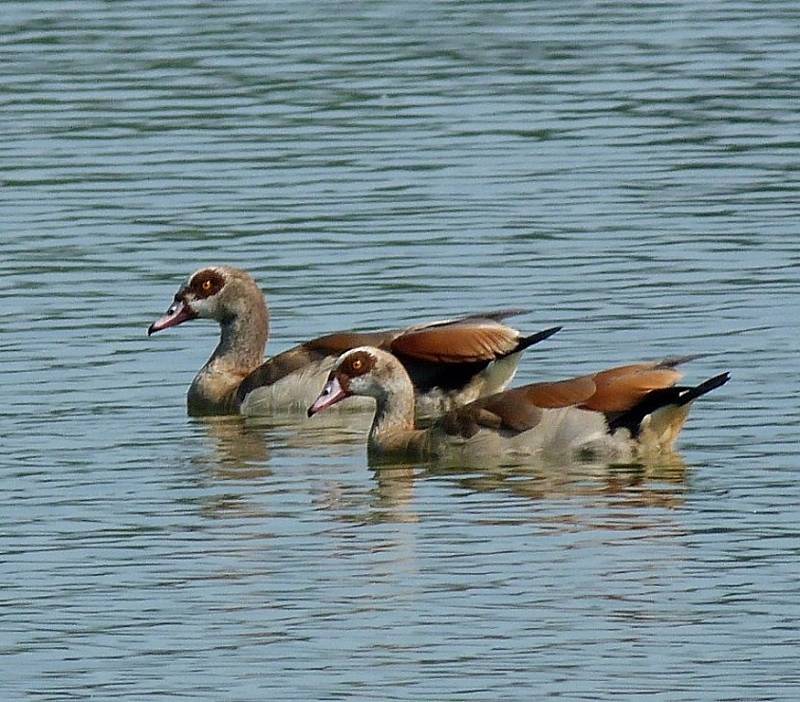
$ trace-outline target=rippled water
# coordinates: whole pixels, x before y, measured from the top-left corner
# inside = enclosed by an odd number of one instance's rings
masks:
[[[798,286],[798,11],[794,2],[187,3],[4,2],[0,20],[0,306],[1,390],[0,664],[4,700],[165,699],[796,700],[800,610],[797,366]],[[185,418],[184,390],[214,344],[214,326],[198,322],[147,340],[144,333],[188,271],[211,261],[247,266],[268,291],[273,315],[272,351],[333,329],[394,325],[490,307],[527,306],[523,330],[563,323],[565,330],[523,360],[518,383],[676,353],[710,353],[687,369],[692,381],[731,369],[733,381],[697,404],[681,441],[681,458],[650,466],[577,465],[368,468],[363,447],[363,423],[199,421]]]

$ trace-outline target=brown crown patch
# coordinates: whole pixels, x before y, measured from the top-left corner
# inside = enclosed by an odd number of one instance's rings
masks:
[[[190,290],[196,298],[201,299],[207,298],[219,292],[225,284],[225,279],[220,273],[212,269],[203,269],[192,276],[188,286]]]
[[[374,367],[376,359],[373,355],[366,351],[356,351],[351,353],[344,359],[339,367],[340,374],[353,378],[369,373]]]

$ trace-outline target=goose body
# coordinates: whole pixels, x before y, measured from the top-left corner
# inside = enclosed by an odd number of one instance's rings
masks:
[[[522,310],[504,310],[378,332],[338,332],[307,341],[265,360],[264,351],[268,336],[269,314],[264,295],[252,277],[243,270],[227,266],[215,266],[197,270],[180,286],[168,311],[148,328],[149,335],[197,318],[213,319],[220,324],[220,341],[211,356],[194,378],[186,397],[189,415],[219,415],[232,414],[263,415],[282,410],[304,410],[317,396],[337,358],[349,349],[367,345],[378,348],[396,358],[409,377],[421,416],[436,416],[456,406],[502,390],[513,377],[522,351],[558,331],[558,326],[526,337],[501,321]]]
[[[723,373],[693,387],[676,385],[682,374],[675,367],[690,357],[616,367],[593,374],[555,382],[536,383],[496,393],[447,412],[429,427],[422,429],[415,425],[413,387],[406,371],[392,356],[376,348],[363,347],[346,352],[339,358],[322,392],[307,412],[312,415],[352,395],[370,397],[375,400],[375,415],[368,439],[368,450],[372,457],[413,458],[441,458],[447,455],[497,455],[505,453],[578,454],[585,452],[604,456],[623,458],[645,453],[671,451],[695,399],[727,382],[729,374]]]

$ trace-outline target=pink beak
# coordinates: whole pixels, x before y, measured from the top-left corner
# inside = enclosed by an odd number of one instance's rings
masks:
[[[310,417],[319,412],[335,404],[349,396],[349,393],[342,388],[337,378],[335,377],[329,379],[325,386],[318,397],[308,410],[308,416]]]
[[[148,336],[165,329],[179,325],[192,319],[196,318],[197,314],[182,300],[176,300],[169,308],[165,314],[149,326],[147,332]]]

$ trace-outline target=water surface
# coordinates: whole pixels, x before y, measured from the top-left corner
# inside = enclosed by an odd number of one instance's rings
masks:
[[[797,698],[800,609],[797,374],[798,240],[798,11],[792,2],[327,3],[45,2],[5,2],[0,20],[0,298],[2,486],[0,493],[0,664],[4,697],[13,700],[147,699],[776,700]],[[184,390],[214,345],[215,327],[198,321],[147,340],[144,332],[191,269],[216,261],[246,266],[267,290],[272,310],[272,352],[333,329],[393,326],[490,307],[526,307],[517,324],[526,332],[561,323],[566,330],[526,355],[516,382],[587,372],[605,365],[682,353],[710,353],[686,369],[690,381],[731,369],[733,381],[698,404],[681,439],[681,457],[646,466],[546,465],[369,468],[363,447],[363,423],[196,421],[185,417]]]

